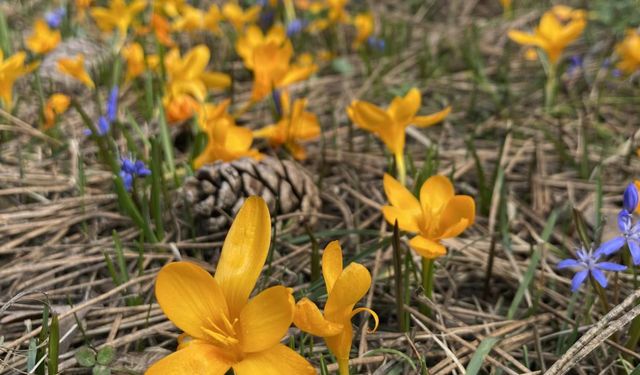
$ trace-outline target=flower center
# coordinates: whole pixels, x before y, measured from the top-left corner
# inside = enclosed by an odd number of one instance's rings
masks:
[[[203,327],[203,331],[208,335],[208,341],[220,348],[225,350],[225,352],[231,355],[237,360],[239,360],[242,353],[239,346],[240,341],[237,337],[236,325],[237,325],[239,321],[237,317],[231,322],[228,317],[223,315],[221,321],[215,322],[210,318],[208,318],[209,327]]]

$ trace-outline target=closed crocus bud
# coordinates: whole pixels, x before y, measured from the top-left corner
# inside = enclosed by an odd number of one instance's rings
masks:
[[[634,183],[630,183],[625,190],[623,196],[623,206],[625,210],[629,213],[633,213],[638,205],[638,191]]]

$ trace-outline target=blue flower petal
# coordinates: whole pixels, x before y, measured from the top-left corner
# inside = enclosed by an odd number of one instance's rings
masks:
[[[572,291],[575,292],[579,289],[581,285],[585,280],[587,276],[589,271],[587,270],[581,270],[575,274],[572,280]]]
[[[626,243],[628,243],[629,249],[633,260],[633,264],[636,265],[640,265],[640,243],[636,240],[630,240]]]
[[[633,213],[638,205],[638,191],[634,183],[630,183],[626,188],[623,195],[623,206],[625,210],[629,213]]]
[[[592,269],[591,270],[591,274],[598,283],[604,288],[606,288],[607,284],[607,279],[603,272],[599,269],[598,268],[594,268]]]
[[[594,254],[597,257],[603,256],[608,256],[616,252],[621,249],[624,245],[626,241],[624,237],[616,237],[600,245]]]
[[[602,270],[611,271],[617,272],[626,270],[628,268],[625,266],[617,263],[609,262],[601,262],[596,264],[596,267]]]
[[[562,269],[570,267],[577,267],[581,265],[582,264],[578,261],[574,259],[566,259],[561,261],[557,264],[557,268],[560,269]]]

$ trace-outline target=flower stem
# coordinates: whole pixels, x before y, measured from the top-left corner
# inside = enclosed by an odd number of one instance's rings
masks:
[[[425,296],[429,299],[432,299],[433,289],[433,280],[435,267],[434,260],[422,257],[422,284],[424,291]],[[430,315],[430,310],[427,306],[422,306],[422,312],[426,315]]]
[[[610,311],[610,307],[605,293],[603,288],[599,285],[593,277],[593,276],[589,275],[589,278],[592,286],[597,293],[599,297],[600,302],[603,308],[603,314],[605,314],[609,312]]]
[[[402,251],[400,243],[400,238],[397,220],[394,225],[393,238],[392,236],[393,257],[394,279],[396,306],[396,312],[399,328],[401,332],[408,332],[408,323],[407,314],[404,310],[404,303],[405,299],[403,275],[402,270]],[[406,268],[404,272],[409,272]]]
[[[400,182],[403,186],[406,186],[406,168],[403,151],[395,154],[395,158],[397,173],[398,178]]]
[[[557,66],[554,62],[549,65],[549,69],[547,73],[547,80],[545,86],[545,110],[548,114],[550,112],[553,105],[554,105],[557,88]]]
[[[348,375],[350,374],[349,369],[349,359],[347,358],[340,358],[339,360],[338,358],[339,374],[342,375]]]

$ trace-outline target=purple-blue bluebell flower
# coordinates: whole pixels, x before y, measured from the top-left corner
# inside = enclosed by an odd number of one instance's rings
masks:
[[[121,158],[121,168],[120,175],[123,180],[125,188],[128,192],[132,189],[133,183],[135,177],[143,177],[147,176],[151,174],[151,172],[141,160],[133,160],[129,158]]]
[[[118,102],[117,104],[119,89],[117,85],[110,90],[106,108],[107,120],[111,122],[115,121],[117,116],[117,108]]]
[[[583,65],[583,60],[581,56],[577,55],[573,55],[570,59],[568,68],[567,69],[567,74],[571,75],[575,75],[577,73],[582,69]]]
[[[623,195],[623,206],[625,210],[629,213],[633,213],[638,205],[638,191],[634,183],[630,183],[626,188]]]
[[[292,37],[302,32],[302,30],[306,27],[307,23],[307,21],[299,19],[294,19],[287,25],[286,32],[287,37],[291,38]]]
[[[633,215],[623,209],[618,216],[618,227],[621,233],[622,234],[602,244],[599,250],[602,255],[610,255],[618,251],[627,243],[634,265],[640,265],[640,222],[633,222]]]
[[[557,267],[558,269],[573,268],[577,271],[572,279],[572,291],[576,292],[585,281],[590,274],[604,289],[607,285],[607,279],[603,271],[612,271],[616,272],[625,270],[626,266],[611,262],[603,262],[599,261],[602,255],[598,248],[595,252],[586,250],[583,248],[577,249],[577,259],[565,259],[558,263]]]
[[[382,51],[385,49],[386,45],[385,41],[383,39],[372,36],[370,36],[367,40],[368,45],[373,49],[378,51]]]
[[[63,19],[66,14],[66,9],[65,7],[61,7],[48,12],[44,15],[44,18],[49,27],[53,29],[57,29],[62,23]]]
[[[273,99],[276,112],[279,117],[282,116],[281,94],[280,90],[276,89],[275,88],[272,92],[272,99]]]
[[[106,105],[106,115],[99,117],[97,126],[98,130],[98,135],[103,136],[109,132],[111,124],[116,120],[117,116],[117,103],[119,90],[118,86],[114,86],[111,90],[108,97]],[[85,130],[85,135],[91,135],[93,132],[89,129]]]

